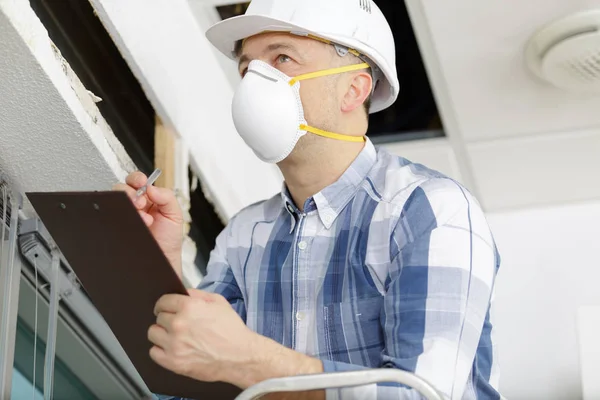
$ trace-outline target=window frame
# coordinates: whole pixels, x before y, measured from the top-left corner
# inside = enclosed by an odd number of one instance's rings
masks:
[[[57,337],[57,352],[64,347],[68,352],[61,357],[72,361],[67,365],[74,371],[83,372],[82,380],[90,387],[88,383],[96,380],[104,369],[107,375],[96,391],[102,393],[109,384],[121,386],[123,393],[129,393],[130,398],[138,398],[149,395],[149,390],[102,316],[96,309],[84,291],[74,284],[72,270],[65,259],[61,254],[61,266],[58,277],[61,299],[59,303]],[[33,306],[31,305],[35,298],[31,293],[36,291],[36,265],[37,269],[38,323],[40,315],[48,312],[50,295],[49,285],[51,268],[49,251],[45,243],[50,236],[39,219],[33,218],[22,222],[22,237],[20,253],[23,263],[21,283],[22,289],[28,291],[19,298],[21,303],[30,302],[29,307],[19,307],[19,316],[33,328]],[[68,345],[60,346],[64,341],[62,335],[67,335],[73,344],[82,344],[72,356]],[[104,366],[98,373],[85,375],[89,369],[89,362]],[[31,233],[45,239],[31,239]],[[43,325],[38,325],[38,331],[47,328]],[[106,395],[101,395],[100,398],[106,398]]]
[[[72,307],[79,311],[86,308],[86,299],[82,292],[75,292],[60,301],[57,331],[56,356],[66,368],[72,371],[87,389],[98,398],[124,398],[138,399],[150,394],[146,386],[122,349],[122,354],[111,354],[115,348],[120,346],[97,311],[90,303],[91,309],[86,310],[91,314],[84,320],[80,319]],[[38,301],[38,336],[46,334],[50,292],[46,272],[42,267],[38,266],[38,282],[36,291],[34,268],[26,262],[23,266],[20,282],[21,286],[18,317],[33,331],[35,316],[34,306],[36,297]],[[64,288],[68,279],[64,271],[60,271],[59,287]],[[37,361],[43,363],[43,358]]]

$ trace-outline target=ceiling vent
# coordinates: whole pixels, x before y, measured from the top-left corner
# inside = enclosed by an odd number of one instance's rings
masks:
[[[540,29],[530,40],[526,49],[526,61],[533,73],[543,80],[559,88],[575,92],[600,93],[600,10],[592,10],[576,14],[553,22]]]

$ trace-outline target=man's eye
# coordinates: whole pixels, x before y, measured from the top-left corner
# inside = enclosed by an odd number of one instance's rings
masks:
[[[277,57],[277,61],[280,63],[284,63],[292,60],[291,59],[289,56],[282,54]]]

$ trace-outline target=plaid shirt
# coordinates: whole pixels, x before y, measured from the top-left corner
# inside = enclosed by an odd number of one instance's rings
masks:
[[[495,279],[500,260],[493,238],[482,211],[476,200],[458,183],[423,166],[390,154],[367,141],[365,148],[338,181],[306,201],[303,213],[296,208],[285,187],[281,194],[247,208],[234,217],[218,238],[201,288],[224,295],[251,329],[297,351],[321,359],[326,372],[358,370],[369,368],[396,368],[412,372],[428,381],[447,397],[453,399],[497,399],[498,378],[489,311]],[[413,389],[391,384],[327,390],[327,399],[413,399],[421,397]]]

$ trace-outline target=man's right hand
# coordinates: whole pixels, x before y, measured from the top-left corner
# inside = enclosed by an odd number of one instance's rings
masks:
[[[147,176],[140,172],[133,172],[127,178],[125,184],[118,184],[113,187],[113,190],[117,190],[124,191],[130,198],[135,206],[157,242],[181,280],[182,276],[181,256],[183,240],[183,217],[181,209],[173,191],[168,189],[156,187],[151,185],[147,189],[146,193],[135,200],[137,190],[146,184]]]

